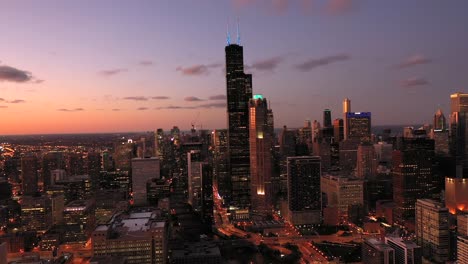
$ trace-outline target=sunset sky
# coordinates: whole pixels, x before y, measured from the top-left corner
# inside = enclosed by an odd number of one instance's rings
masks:
[[[448,118],[449,94],[458,91],[468,92],[468,1],[464,0],[175,0],[99,0],[28,0],[0,0],[0,134],[144,131],[177,126],[185,130],[193,123],[202,128],[222,128],[226,126],[224,59],[227,26],[229,22],[232,42],[236,40],[236,21],[238,16],[246,68],[253,76],[253,92],[262,94],[269,100],[275,116],[275,126],[300,127],[305,119],[321,120],[323,108],[331,108],[333,118],[341,117],[341,103],[344,97],[351,98],[352,111],[371,111],[373,125],[426,123],[431,122],[434,113],[440,106]]]

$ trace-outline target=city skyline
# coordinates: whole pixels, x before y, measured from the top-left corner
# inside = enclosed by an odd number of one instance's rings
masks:
[[[463,47],[468,44],[468,38],[463,36],[464,12],[468,4],[462,1],[454,1],[449,4],[436,1],[392,2],[339,0],[317,1],[277,1],[233,0],[229,1],[181,1],[175,4],[147,1],[135,6],[123,1],[80,2],[62,1],[17,1],[6,4],[0,11],[0,28],[6,41],[0,42],[0,110],[3,120],[1,134],[80,133],[154,130],[159,127],[169,128],[175,125],[187,130],[193,124],[207,128],[225,128],[227,119],[223,48],[226,44],[226,24],[229,23],[231,42],[237,42],[236,21],[239,17],[241,43],[246,54],[246,72],[253,74],[253,93],[264,94],[275,113],[277,127],[286,126],[300,127],[305,119],[320,120],[324,108],[332,110],[332,119],[341,117],[341,102],[346,96],[353,101],[352,111],[372,111],[373,125],[429,123],[439,107],[449,116],[450,94],[464,89],[468,84],[468,79],[462,72],[468,65],[463,59]]]

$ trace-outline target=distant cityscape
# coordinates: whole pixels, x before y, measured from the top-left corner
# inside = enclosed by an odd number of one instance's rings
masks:
[[[244,53],[239,38],[235,44],[229,38],[225,48],[227,129],[204,130],[194,127],[189,131],[182,131],[175,125],[169,132],[162,129],[139,133],[56,135],[0,136],[0,263],[37,263],[142,264],[171,263],[175,264],[260,263],[468,263],[468,93],[446,94],[452,108],[446,116],[440,109],[432,116],[433,123],[417,126],[372,128],[372,109],[364,109],[352,104],[352,98],[343,98],[343,111],[338,114],[324,108],[322,120],[306,120],[301,128],[290,128],[274,122],[275,111],[269,107],[268,94],[256,94],[251,74],[245,72]]]

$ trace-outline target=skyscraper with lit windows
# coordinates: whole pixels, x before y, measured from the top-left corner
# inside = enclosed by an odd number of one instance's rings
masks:
[[[273,166],[272,159],[273,135],[273,115],[271,109],[268,108],[267,100],[260,95],[254,95],[254,98],[250,100],[249,104],[250,110],[250,121],[249,130],[250,136],[250,152],[251,174],[251,184],[252,206],[252,211],[262,212],[266,213],[272,209],[272,197],[271,178]]]
[[[235,44],[231,44],[228,37],[228,44],[225,48],[226,62],[227,105],[228,125],[228,164],[230,180],[231,197],[230,206],[241,209],[249,209],[251,205],[250,188],[250,159],[249,136],[249,101],[252,96],[252,75],[244,73],[243,48],[239,43]]]
[[[468,93],[455,93],[450,96],[451,100],[450,132],[450,151],[452,156],[456,157],[457,169],[457,177],[462,178],[468,178],[468,127],[467,129],[468,121]]]

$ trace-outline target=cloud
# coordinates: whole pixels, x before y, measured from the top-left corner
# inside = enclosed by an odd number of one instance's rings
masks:
[[[62,109],[57,109],[57,111],[66,112],[75,112],[84,111],[84,109],[82,108],[69,109],[61,108]]]
[[[33,77],[31,73],[27,71],[21,70],[10,66],[4,65],[0,65],[0,81],[12,82],[21,83],[28,82],[33,80]]]
[[[162,110],[167,109],[171,110],[188,109],[196,109],[196,107],[192,106],[177,106],[169,105],[171,106],[160,107],[154,108],[157,110]]]
[[[8,108],[8,106],[2,105],[0,105],[0,108]]]
[[[37,84],[41,84],[41,83],[45,82],[45,80],[37,79],[33,81],[33,82]]]
[[[320,13],[323,13],[331,15],[338,15],[343,14],[349,11],[354,7],[358,0],[326,0],[322,1],[308,0],[240,0],[231,0],[232,5],[237,9],[240,9],[252,7],[258,7],[263,9],[270,13],[278,15],[284,15],[292,7],[296,7],[301,13],[306,15],[311,14],[316,10]]]
[[[206,104],[198,105],[197,108],[224,108],[226,107],[226,103],[210,103]]]
[[[225,100],[227,99],[226,95],[222,94],[218,94],[220,95],[214,95],[209,97],[209,100]]]
[[[419,55],[414,55],[407,58],[401,63],[396,67],[399,68],[406,68],[411,67],[417,65],[428,64],[432,62],[432,60],[428,58],[423,55],[421,55],[417,54]]]
[[[280,56],[275,56],[277,57],[274,57],[262,60],[255,61],[252,65],[247,66],[248,69],[251,69],[261,71],[266,71],[270,72],[275,70],[278,66],[280,63],[284,61],[284,58]]]
[[[271,0],[272,10],[273,8],[274,13],[279,14],[284,14],[288,10],[290,2],[290,0]]]
[[[128,96],[130,97],[125,97],[122,99],[127,100],[142,101],[148,101],[148,98],[144,96]]]
[[[24,103],[27,101],[20,99],[14,99],[16,100],[8,101],[6,102],[13,104]]]
[[[117,69],[103,70],[99,72],[98,73],[103,76],[108,77],[109,77],[123,73],[128,71],[128,69],[122,68],[115,68]]]
[[[139,111],[144,111],[150,109],[147,107],[140,107],[136,109]]]
[[[412,87],[428,85],[429,83],[426,79],[422,78],[414,77],[402,81],[401,84],[404,87],[408,87],[408,88]]]
[[[111,110],[113,111],[121,111],[121,109],[115,108],[113,109]]]
[[[343,14],[351,10],[352,6],[353,6],[353,2],[357,2],[356,1],[350,0],[328,0],[327,6],[326,8],[328,12],[329,13],[335,15]]]
[[[163,107],[158,107],[154,109],[158,110],[162,110],[166,109],[173,110],[194,109],[201,109],[220,108],[224,108],[226,107],[226,103],[205,103],[207,104],[203,104],[195,106],[176,106],[172,105]]]
[[[316,59],[309,59],[295,66],[297,69],[305,72],[321,66],[325,66],[336,62],[345,61],[350,59],[350,56],[345,54],[336,54],[338,55],[334,55],[320,58]]]
[[[152,66],[154,64],[153,61],[149,60],[143,60],[139,62],[139,65],[142,66]]]
[[[234,6],[234,7],[239,8],[243,8],[248,6],[256,2],[254,1],[256,0],[233,0],[231,1]]]
[[[151,97],[152,99],[157,100],[163,100],[170,99],[170,97],[166,96],[155,96]]]
[[[184,101],[191,102],[203,101],[204,100],[194,96],[188,96],[190,97],[186,97],[185,96]]]
[[[211,64],[200,64],[187,67],[184,67],[180,66],[176,68],[176,71],[180,71],[183,75],[193,76],[210,74],[209,73],[209,69],[212,68],[216,68],[221,67],[221,64],[215,63]]]

